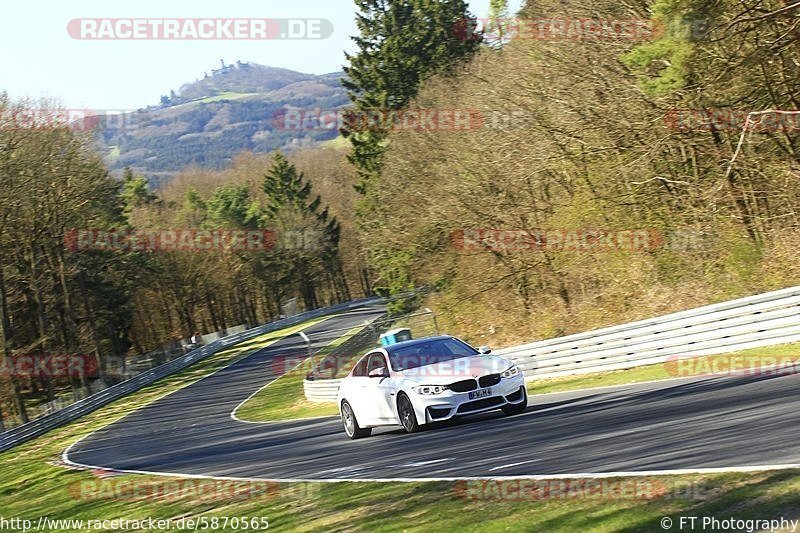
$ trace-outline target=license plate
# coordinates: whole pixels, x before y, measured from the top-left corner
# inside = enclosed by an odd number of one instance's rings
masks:
[[[468,396],[470,400],[475,399],[486,397],[491,395],[491,388],[487,388],[487,389],[478,390],[470,392],[469,391],[469,396]]]

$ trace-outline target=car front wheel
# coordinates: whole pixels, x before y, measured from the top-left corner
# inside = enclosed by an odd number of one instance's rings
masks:
[[[401,424],[407,433],[412,433],[418,431],[420,426],[419,425],[411,402],[407,395],[400,393],[397,402],[398,414]]]
[[[351,439],[356,439],[370,436],[372,429],[370,428],[360,428],[351,405],[346,400],[342,402],[341,413],[341,418],[346,435]]]

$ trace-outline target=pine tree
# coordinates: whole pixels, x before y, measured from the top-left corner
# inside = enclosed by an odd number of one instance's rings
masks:
[[[458,64],[472,57],[478,49],[481,40],[466,35],[463,28],[472,18],[464,0],[356,0],[358,36],[352,37],[358,48],[357,54],[345,54],[350,66],[343,67],[347,77],[342,81],[354,106],[355,112],[373,110],[393,110],[405,108],[417,94],[422,83],[433,74],[449,71]],[[373,179],[380,174],[388,127],[376,128],[365,131],[345,126],[341,133],[350,139],[352,148],[349,159],[358,169],[360,180],[356,190],[365,195]]]
[[[273,164],[263,179],[262,188],[267,197],[264,208],[266,223],[277,226],[279,246],[276,252],[276,260],[283,265],[279,270],[285,273],[284,284],[297,286],[307,310],[319,305],[316,293],[318,284],[328,282],[340,300],[348,298],[349,294],[339,253],[340,225],[336,218],[329,215],[327,207],[322,208],[321,197],[313,195],[311,183],[279,152],[273,156]]]

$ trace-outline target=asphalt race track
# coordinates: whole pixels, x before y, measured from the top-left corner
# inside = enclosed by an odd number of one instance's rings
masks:
[[[675,470],[799,464],[800,442],[796,437],[800,421],[798,376],[695,378],[531,397],[527,412],[512,418],[490,412],[409,435],[396,428],[375,429],[372,437],[355,441],[345,438],[338,417],[254,424],[235,421],[229,414],[243,400],[275,377],[269,363],[279,356],[305,353],[305,347],[296,335],[280,341],[239,362],[147,406],[76,443],[64,455],[69,462],[95,468],[167,474],[278,480],[379,479],[494,477]],[[383,311],[373,306],[330,319],[305,330],[321,346],[343,333],[324,334],[329,330],[353,326]]]

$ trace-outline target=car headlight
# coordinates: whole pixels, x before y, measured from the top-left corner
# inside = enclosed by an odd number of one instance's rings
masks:
[[[441,385],[423,385],[417,386],[411,388],[417,393],[423,395],[430,395],[441,394],[447,390],[447,386]]]
[[[510,378],[515,376],[519,374],[520,372],[519,368],[515,365],[510,366],[508,369],[501,373],[502,378]]]

